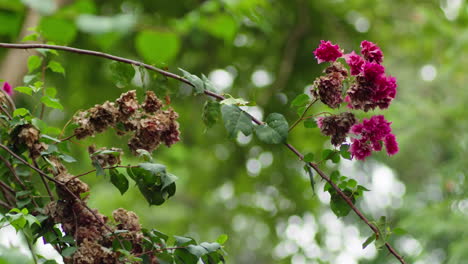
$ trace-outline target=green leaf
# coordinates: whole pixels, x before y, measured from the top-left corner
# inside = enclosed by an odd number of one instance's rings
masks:
[[[405,229],[401,228],[396,228],[392,230],[392,234],[393,233],[396,235],[403,235],[407,234],[407,231]]]
[[[18,108],[14,110],[13,115],[14,117],[19,116],[25,116],[29,114],[30,114],[29,110],[25,108]]]
[[[217,239],[216,242],[222,245],[223,244],[228,240],[228,235],[224,234],[220,235]]]
[[[58,139],[45,134],[41,134],[41,136],[39,137],[47,139],[49,141],[46,141],[46,143],[55,142],[55,143],[59,143],[62,142]]]
[[[135,75],[135,70],[133,66],[129,64],[114,61],[110,63],[110,69],[112,74],[112,78],[113,78],[118,88],[122,88],[128,86],[131,82]]]
[[[331,209],[337,217],[343,217],[348,215],[351,210],[351,208],[341,196],[333,190],[331,192],[329,189],[330,195],[331,193],[330,207]],[[343,190],[344,194],[350,198],[354,205],[355,200],[353,195],[352,194],[349,190]]]
[[[351,153],[348,151],[350,146],[346,144],[342,144],[344,145],[341,145],[340,150],[340,155],[344,158],[350,160],[351,160]]]
[[[348,187],[352,189],[356,187],[357,185],[357,181],[353,179],[350,179],[349,181],[348,179],[347,186]]]
[[[67,44],[73,41],[77,34],[77,29],[74,23],[68,20],[62,18],[52,17],[43,17],[40,22],[39,27],[41,33],[43,37],[49,41],[52,41],[56,43],[63,44]]]
[[[63,110],[63,106],[60,104],[59,99],[55,98],[52,98],[48,96],[44,96],[41,98],[41,102],[48,107],[56,109]]]
[[[334,181],[332,182],[337,183],[340,177],[340,175],[339,171],[333,171],[330,176],[331,181]]]
[[[45,89],[45,94],[50,97],[52,98],[56,98],[55,97],[57,93],[57,90],[56,89],[52,87],[49,87]]]
[[[153,159],[152,154],[148,151],[144,149],[137,149],[136,152],[138,153],[138,157],[142,157],[145,161],[151,162]]]
[[[104,170],[100,164],[97,160],[93,160],[92,163],[96,170],[96,175],[99,176],[105,176],[106,174]]]
[[[303,122],[305,128],[317,128],[318,126],[316,122],[313,118],[309,118],[305,120],[304,123]]]
[[[213,101],[210,100],[206,101],[203,108],[202,119],[205,125],[209,128],[216,124],[217,122],[221,117],[220,105],[217,101]]]
[[[249,104],[249,101],[247,101],[241,98],[237,98],[231,97],[226,99],[225,99],[220,102],[220,104],[231,105],[244,106]]]
[[[32,94],[33,89],[30,87],[24,86],[20,86],[15,88],[14,89],[14,90],[19,92],[22,93],[29,95],[33,95]]]
[[[42,62],[42,58],[36,55],[33,55],[28,58],[27,67],[28,65],[28,72],[30,73],[32,72],[41,66]]]
[[[231,105],[222,105],[221,110],[222,115],[225,127],[228,132],[229,138],[235,138],[240,130],[246,136],[251,134],[253,129],[253,125],[250,117],[243,111],[239,107]]]
[[[369,237],[366,240],[362,245],[363,250],[364,249],[371,243],[376,239],[376,237],[375,233],[373,234]]]
[[[193,84],[195,90],[195,94],[200,94],[204,93],[205,87],[205,83],[199,77],[188,72],[180,68],[179,69],[182,73],[184,78],[188,80],[189,82]]]
[[[53,72],[58,73],[65,75],[65,70],[61,64],[58,62],[53,60],[49,62],[47,67],[53,71]]]
[[[300,94],[291,102],[291,106],[295,107],[299,107],[307,105],[308,101],[309,103],[310,97],[306,94]]]
[[[166,31],[160,31],[144,30],[139,33],[135,39],[135,43],[137,51],[145,60],[151,63],[167,63],[176,57],[180,48],[180,39],[178,35],[172,32]]]
[[[305,162],[313,162],[314,160],[314,155],[313,153],[309,153],[305,155],[303,159]]]
[[[315,181],[313,177],[313,172],[311,167],[307,164],[304,167],[304,168],[309,176],[309,178],[311,185],[312,190],[315,195]]]
[[[276,113],[272,113],[267,117],[266,121],[267,125],[263,125],[255,127],[255,132],[260,140],[265,143],[270,144],[278,144],[286,142],[288,134],[289,126],[286,120],[283,115]]]
[[[69,257],[73,255],[76,252],[77,248],[78,247],[69,247],[64,249],[63,248],[61,255],[65,257]]]
[[[129,187],[129,183],[128,180],[125,175],[121,173],[117,170],[115,169],[111,169],[110,172],[110,179],[112,184],[119,190],[122,195],[127,191]]]
[[[328,149],[324,149],[326,150],[323,150],[322,154],[322,158],[323,160],[327,160],[331,158],[334,153],[334,150]]]

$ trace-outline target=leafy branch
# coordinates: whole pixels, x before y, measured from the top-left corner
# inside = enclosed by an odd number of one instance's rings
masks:
[[[79,49],[65,46],[41,44],[20,44],[0,43],[0,47],[16,49],[47,49],[58,50],[85,55],[95,56],[144,68],[161,74],[169,78],[174,79],[194,87],[197,93],[202,93],[215,99],[221,101],[226,99],[225,97],[212,91],[206,86],[206,82],[195,76],[187,73],[184,77],[178,75],[138,61],[116,56],[109,54],[91,50]],[[367,219],[364,215],[354,204],[348,195],[330,179],[330,177],[321,170],[317,163],[307,162],[307,164],[315,170],[321,178],[327,182],[333,189],[371,230],[373,231],[376,237],[380,237],[380,232],[378,228]],[[241,110],[236,106],[229,105],[240,110],[235,111],[238,118],[246,116],[260,128],[268,129],[269,122],[265,123],[257,119],[248,113]],[[0,146],[16,158],[30,167],[48,179],[55,182],[55,180],[47,175],[37,168],[23,160],[5,146],[1,145]],[[405,260],[398,253],[387,241],[385,245],[388,250],[400,263],[405,264]],[[297,156],[300,160],[304,160],[304,155],[299,152],[296,148],[287,142],[282,143]],[[276,128],[275,131],[266,131],[266,133],[271,134],[278,131]],[[298,120],[300,121],[307,111],[304,111],[303,116]],[[261,133],[265,136],[265,130]],[[90,208],[90,213],[94,213]],[[288,129],[286,127],[286,136]],[[293,127],[298,123],[296,122]],[[249,133],[252,131],[246,131]],[[79,200],[76,196],[75,198]]]

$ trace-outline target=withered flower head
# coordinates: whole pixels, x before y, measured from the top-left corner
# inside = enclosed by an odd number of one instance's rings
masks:
[[[321,76],[315,80],[311,93],[317,98],[318,98],[325,104],[332,108],[336,108],[343,102],[342,93],[342,89],[343,75],[338,72],[332,72],[325,76]]]
[[[146,112],[151,113],[155,112],[161,109],[163,105],[161,100],[158,99],[153,91],[147,91],[144,103],[143,102],[142,107]]]
[[[321,118],[321,122],[320,129],[323,134],[331,137],[331,143],[336,146],[340,145],[346,140],[346,136],[351,128],[357,121],[353,113],[348,112],[344,112],[337,115],[328,116],[323,118]]]

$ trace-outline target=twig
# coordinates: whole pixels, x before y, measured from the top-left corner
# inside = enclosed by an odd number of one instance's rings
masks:
[[[16,182],[20,185],[23,190],[27,189],[26,185],[23,182],[19,177],[16,172],[15,170],[9,161],[2,156],[0,154],[0,160],[3,161],[12,174]],[[9,150],[10,149],[6,150],[9,151]]]
[[[4,113],[11,121],[12,117],[8,111],[0,104],[0,108],[3,113]]]
[[[108,167],[104,167],[101,169],[106,169],[123,168],[135,168],[140,166],[132,166],[116,165],[118,166]],[[96,171],[96,169],[95,169],[88,171],[84,173],[77,175],[71,178],[70,179],[69,181],[73,180],[77,178],[81,177]]]
[[[54,201],[54,197],[52,192],[50,188],[43,175],[41,174],[39,174],[42,182],[43,182],[44,185],[51,201]],[[33,159],[33,162],[34,166],[39,168],[39,167],[35,159]]]
[[[77,135],[74,134],[72,135],[71,135],[62,139],[58,139],[62,142],[66,141],[70,139],[71,139]]]
[[[193,87],[196,86],[188,80],[178,75],[141,62],[96,51],[73,48],[64,46],[41,44],[18,44],[0,43],[0,47],[6,48],[25,49],[33,49],[38,48],[60,50],[79,54],[95,56],[105,58],[111,60],[143,67],[147,69],[161,74],[165,76],[180,81]],[[366,217],[354,205],[349,198],[339,187],[335,185],[325,173],[321,171],[316,163],[310,163],[313,169],[319,174],[321,178],[329,182],[332,187],[346,202],[350,207],[372,230],[376,235],[380,235],[378,229],[368,221]],[[391,254],[395,256],[402,264],[406,264],[403,258],[393,249],[389,243],[385,244]],[[205,89],[204,94],[219,100],[224,100],[225,97]],[[298,156],[302,161],[303,155],[287,142],[285,146]],[[264,123],[247,113],[253,122],[258,125],[262,125]],[[31,167],[35,167],[27,163],[25,163]],[[12,153],[9,149],[5,147],[10,153]],[[71,194],[79,200],[72,192]],[[38,172],[44,173],[38,169],[37,169]],[[4,147],[0,143],[0,147]]]
[[[5,202],[1,200],[0,201],[0,206],[1,206],[9,210],[13,209],[14,208]]]
[[[45,60],[43,60],[42,65],[41,73],[41,77],[43,85],[42,92],[42,96],[45,96],[45,73],[46,69]],[[41,109],[39,119],[41,119],[42,120],[44,115],[45,109],[45,104],[43,103],[41,103]]]
[[[291,126],[288,131],[289,132],[298,124],[301,122],[308,111],[312,106],[315,102],[317,102],[318,99],[314,99],[306,108],[303,113]]]

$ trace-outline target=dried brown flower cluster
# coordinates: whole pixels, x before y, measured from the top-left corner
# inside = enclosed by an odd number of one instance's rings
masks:
[[[128,142],[128,146],[135,155],[138,149],[143,149],[151,152],[159,146],[162,142],[168,146],[172,145],[180,140],[179,124],[176,120],[179,115],[171,108],[163,110],[163,104],[151,90],[147,92],[144,102],[140,105],[137,100],[136,96],[136,92],[133,90],[121,95],[121,97],[114,102],[106,102],[79,113],[74,118],[74,122],[80,126],[75,129],[75,134],[78,139],[82,139],[102,132],[111,127],[115,128],[120,136],[129,133],[134,133]]]
[[[325,69],[326,76],[321,76],[315,80],[311,92],[314,97],[318,98],[325,104],[332,108],[337,108],[343,101],[342,95],[343,87],[343,81],[348,75],[346,68],[340,63],[334,62],[331,66]]]
[[[143,253],[143,235],[139,221],[138,216],[133,212],[120,208],[113,212],[113,218],[117,225],[109,225],[107,217],[101,214],[95,209],[91,212],[85,205],[89,190],[88,185],[72,175],[68,172],[58,159],[51,157],[51,162],[56,165],[54,170],[52,171],[57,181],[64,185],[57,185],[57,192],[60,199],[57,201],[53,201],[46,206],[46,212],[50,217],[54,224],[61,224],[63,230],[66,234],[74,237],[76,241],[77,251],[70,257],[64,259],[65,263],[81,264],[98,263],[110,264],[113,263],[127,263],[123,260],[120,260],[121,254],[111,250],[113,241],[116,237],[110,233],[119,230],[125,230],[129,231],[118,235],[121,241],[129,241],[132,245],[132,254]],[[151,263],[157,263],[156,260],[152,261]],[[79,201],[76,197],[80,197]]]
[[[30,155],[32,159],[39,157],[41,152],[47,150],[47,146],[44,142],[39,142],[40,136],[40,131],[30,124],[26,124],[19,127],[17,129],[18,132],[14,138],[15,146],[24,145],[28,148]]]
[[[344,112],[337,115],[333,115],[325,117],[321,117],[316,120],[321,131],[324,135],[331,136],[331,143],[336,146],[340,145],[346,140],[346,136],[351,128],[357,121],[353,113],[348,112]]]

